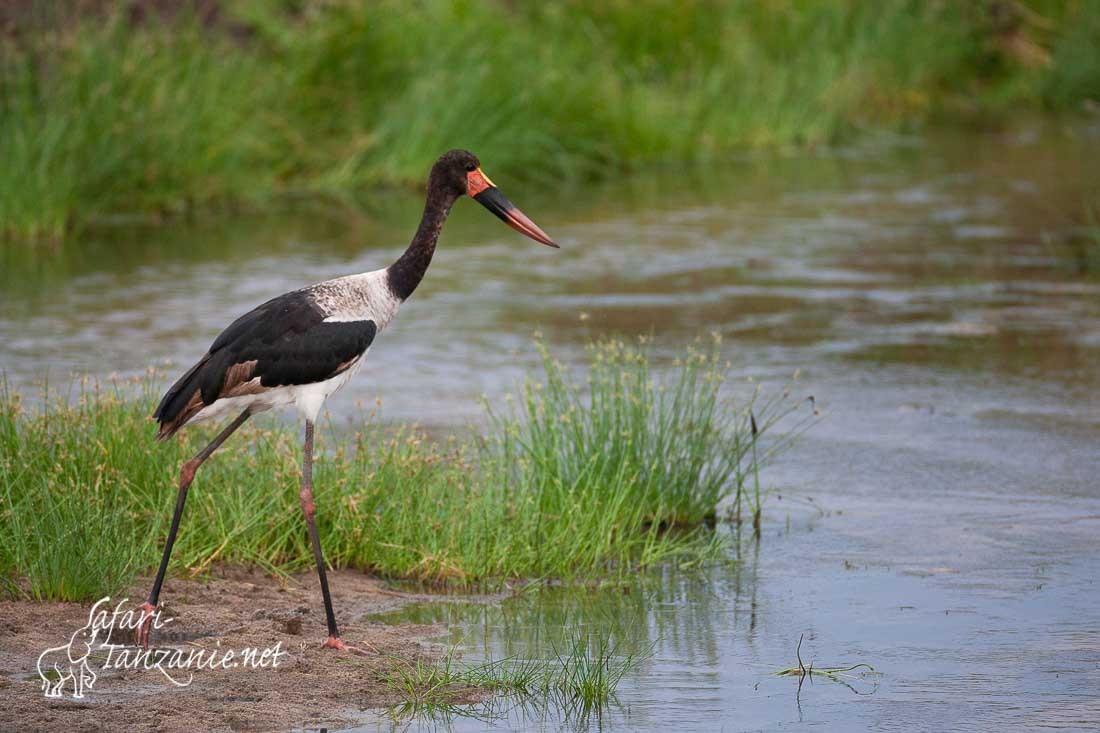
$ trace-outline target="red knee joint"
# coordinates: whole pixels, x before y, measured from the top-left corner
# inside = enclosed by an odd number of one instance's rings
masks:
[[[304,514],[308,517],[313,517],[315,513],[315,505],[313,499],[312,493],[304,490],[299,495],[301,507]]]
[[[199,464],[196,460],[192,459],[182,464],[180,472],[180,488],[187,488],[193,480]]]

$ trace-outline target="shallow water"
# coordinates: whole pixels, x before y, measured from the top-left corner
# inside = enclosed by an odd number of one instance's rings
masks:
[[[563,248],[559,253],[521,240],[471,204],[458,205],[426,282],[379,341],[361,375],[330,404],[337,424],[382,397],[381,417],[450,428],[481,416],[477,396],[506,392],[535,360],[530,335],[539,330],[560,359],[580,364],[586,340],[602,334],[653,334],[661,357],[698,335],[719,332],[734,362],[735,398],[751,390],[747,377],[777,390],[800,371],[794,393],[816,396],[824,416],[763,478],[776,488],[760,542],[742,541],[739,563],[694,574],[667,570],[627,590],[550,590],[494,605],[434,604],[404,615],[448,622],[467,659],[545,655],[563,625],[609,634],[625,646],[653,642],[655,655],[623,681],[616,703],[594,718],[501,703],[495,719],[425,717],[395,727],[757,730],[785,728],[921,730],[1086,729],[1100,721],[1100,279],[1078,273],[1062,236],[1075,222],[1100,170],[1100,129],[1078,127],[881,141],[827,153],[729,163],[711,177],[661,171],[554,199],[500,184]],[[179,227],[121,226],[99,232],[84,250],[28,261],[7,253],[0,300],[0,364],[17,388],[35,384],[47,367],[52,384],[67,383],[71,373],[140,375],[149,364],[187,366],[232,317],[285,288],[390,262],[413,228],[420,204],[412,196],[391,196],[358,215],[293,206],[278,214],[229,216]],[[802,684],[772,673],[796,664],[795,646],[803,633],[802,658],[819,666],[872,664],[879,675],[854,680],[852,689],[820,677]],[[395,726],[382,715],[367,730]]]

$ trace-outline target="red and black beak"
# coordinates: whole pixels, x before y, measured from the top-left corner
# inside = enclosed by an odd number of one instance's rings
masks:
[[[505,197],[479,168],[467,174],[469,195],[515,230],[536,241],[558,249],[557,244],[529,218]]]

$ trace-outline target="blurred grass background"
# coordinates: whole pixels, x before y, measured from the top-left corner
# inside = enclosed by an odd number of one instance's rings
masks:
[[[420,185],[432,160],[450,147],[467,147],[482,157],[491,175],[561,186],[666,162],[716,163],[744,149],[802,147],[831,143],[866,129],[908,129],[925,123],[991,125],[1020,114],[1077,114],[1094,110],[1100,97],[1100,3],[1087,0],[882,0],[778,0],[766,3],[699,0],[613,0],[606,2],[504,0],[395,2],[223,0],[15,0],[0,6],[0,232],[8,241],[54,241],[98,218],[133,212],[171,213],[220,201],[259,199],[292,191],[344,197],[374,185]]]

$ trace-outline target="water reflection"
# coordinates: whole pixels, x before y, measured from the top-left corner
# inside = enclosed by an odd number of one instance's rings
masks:
[[[641,660],[609,703],[592,707],[563,695],[505,697],[484,703],[432,711],[397,710],[399,720],[410,713],[420,723],[445,723],[448,729],[472,730],[486,719],[505,729],[524,730],[530,723],[573,730],[615,729],[642,724],[634,712],[647,680],[657,680],[658,701],[674,702],[680,716],[693,698],[710,708],[720,701],[718,672],[727,651],[721,637],[730,631],[730,620],[751,644],[757,618],[754,554],[757,546],[754,542],[745,560],[707,569],[682,570],[670,565],[637,575],[630,583],[605,583],[598,587],[555,586],[524,590],[501,602],[487,603],[460,600],[418,604],[370,619],[387,623],[437,624],[450,630],[439,642],[460,651],[463,663],[474,666],[493,660],[556,660],[580,633],[590,644],[607,643],[617,657],[638,656]]]

